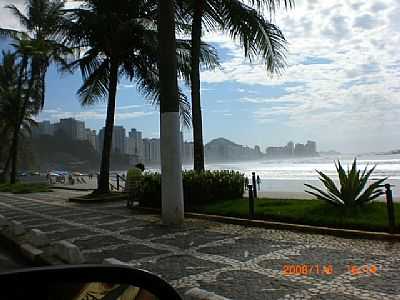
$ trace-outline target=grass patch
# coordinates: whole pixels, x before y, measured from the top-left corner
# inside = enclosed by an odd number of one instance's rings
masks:
[[[271,199],[256,199],[255,206],[256,219],[294,223],[307,225],[322,226],[336,228],[359,229],[377,231],[387,231],[388,223],[386,203],[378,202],[374,202],[367,204],[363,207],[349,210],[334,207],[320,200]],[[207,205],[196,209],[197,212],[227,216],[248,218],[248,199],[237,199],[235,200],[229,200]],[[400,232],[400,204],[395,203],[395,214],[397,217],[396,228],[396,232]]]
[[[29,193],[46,192],[50,192],[52,191],[47,183],[22,183],[18,182],[20,183],[10,184],[0,184],[0,192],[10,192],[16,194],[25,194]]]

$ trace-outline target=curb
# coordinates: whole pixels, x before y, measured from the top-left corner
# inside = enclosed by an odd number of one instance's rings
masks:
[[[115,196],[103,199],[99,198],[95,199],[97,198],[90,199],[79,197],[73,197],[68,199],[69,202],[84,203],[98,203],[111,202],[118,201],[127,200],[127,195],[117,195],[119,196]]]
[[[185,297],[189,300],[232,300],[224,297],[223,297],[211,292],[197,288],[193,288],[184,293]]]
[[[82,188],[74,188],[58,186],[51,186],[48,188],[53,189],[67,190],[74,191],[93,191],[96,189]]]
[[[30,265],[35,266],[44,266],[65,264],[61,260],[56,258],[54,248],[56,243],[46,243],[47,237],[44,233],[36,229],[26,230],[21,223],[14,220],[9,220],[0,214],[0,219],[7,221],[4,225],[0,227],[0,243],[12,252],[16,254]],[[37,240],[38,236],[37,236],[39,232],[39,240]],[[41,248],[37,245],[41,245]]]
[[[393,234],[382,232],[375,232],[350,229],[343,229],[318,226],[296,224],[262,220],[255,220],[233,217],[215,215],[201,214],[202,213],[185,212],[185,217],[189,217],[193,218],[219,222],[223,223],[264,228],[269,229],[287,230],[311,234],[321,234],[330,235],[347,238],[370,239],[400,242],[400,234]],[[144,207],[137,207],[136,209],[142,210],[149,213],[160,213],[160,209]]]

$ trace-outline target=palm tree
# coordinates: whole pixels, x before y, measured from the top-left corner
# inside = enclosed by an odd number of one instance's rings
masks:
[[[16,164],[19,150],[18,145],[20,137],[25,135],[26,133],[30,134],[30,128],[37,123],[31,117],[38,112],[35,101],[26,101],[31,98],[25,96],[33,89],[30,86],[30,80],[26,75],[26,65],[24,60],[18,61],[18,57],[15,53],[3,52],[2,54],[3,60],[0,69],[0,119],[2,119],[1,134],[4,137],[12,137],[13,142],[11,145],[12,155],[9,156],[4,166],[3,175],[8,171],[11,162],[12,168],[10,183],[15,183],[16,169]]]
[[[159,103],[158,42],[156,15],[158,7],[156,1],[139,1],[127,0],[113,1],[89,0],[83,6],[76,9],[66,10],[65,19],[60,31],[60,36],[63,36],[62,41],[66,46],[75,48],[79,56],[69,67],[81,69],[84,82],[78,91],[82,105],[90,105],[107,98],[107,114],[106,118],[99,181],[96,193],[109,193],[109,171],[117,88],[119,78],[124,77],[137,82],[139,89],[155,103]],[[188,57],[190,57],[190,42],[183,40],[179,40],[180,46],[176,54],[182,75],[191,71]],[[215,50],[203,44],[202,49],[202,60],[206,66],[211,67],[217,65]],[[186,122],[190,122],[188,111],[188,102],[183,93],[179,91],[182,117]]]
[[[176,49],[175,27],[174,14],[175,13],[173,0],[159,0],[159,26],[158,31],[160,44],[163,48],[159,47],[160,90],[160,116],[161,162],[162,220],[164,224],[181,224],[184,219],[183,184],[182,183],[182,166],[179,133],[179,110],[178,93],[177,74]]]
[[[192,113],[194,148],[194,170],[199,171],[204,171],[204,151],[202,127],[202,119],[200,90],[199,48],[201,41],[203,23],[207,30],[221,30],[227,33],[234,39],[239,40],[245,51],[245,56],[251,59],[255,56],[260,56],[266,60],[267,70],[273,73],[278,73],[285,66],[284,59],[286,41],[281,31],[273,24],[264,18],[260,11],[262,8],[266,8],[272,14],[282,1],[285,7],[292,6],[295,2],[292,0],[250,0],[250,4],[257,7],[256,9],[246,4],[239,0],[188,0],[181,3],[182,14],[184,18],[188,18],[192,20],[191,36],[192,40],[192,49],[191,58],[192,70],[190,78],[191,87]]]
[[[65,69],[67,65],[65,58],[71,53],[69,49],[58,43],[54,39],[57,33],[61,19],[63,5],[63,1],[41,0],[29,0],[26,5],[27,15],[23,14],[15,5],[10,5],[6,6],[18,19],[20,23],[24,28],[22,31],[18,31],[10,29],[0,28],[0,37],[11,39],[16,52],[20,58],[21,64],[19,79],[21,83],[24,77],[29,78],[27,85],[27,90],[24,94],[24,100],[18,111],[18,120],[13,131],[8,163],[11,159],[12,165],[10,179],[10,183],[15,183],[16,179],[17,155],[20,131],[26,110],[32,101],[37,112],[43,108],[45,95],[45,75],[49,64],[53,61],[60,65]],[[22,91],[19,83],[19,91]],[[18,96],[22,97],[21,92]]]

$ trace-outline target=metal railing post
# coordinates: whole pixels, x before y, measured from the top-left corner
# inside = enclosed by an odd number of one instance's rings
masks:
[[[257,190],[256,177],[255,172],[252,172],[252,178],[253,194],[255,199],[257,199]]]
[[[117,191],[119,191],[120,186],[119,179],[119,174],[116,174],[117,187]]]
[[[249,184],[248,186],[249,198],[249,218],[252,219],[253,219],[255,214],[254,203],[253,190],[253,186]]]
[[[394,211],[393,198],[390,184],[385,184],[385,186],[386,192],[385,190],[386,195],[387,207],[388,213],[389,231],[391,233],[393,233],[395,228],[395,215]]]

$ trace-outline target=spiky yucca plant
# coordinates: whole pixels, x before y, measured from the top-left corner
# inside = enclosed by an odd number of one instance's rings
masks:
[[[360,170],[357,170],[356,159],[354,159],[351,169],[348,169],[346,173],[339,161],[335,164],[339,179],[340,189],[337,188],[333,180],[322,172],[317,170],[315,171],[320,175],[320,179],[328,191],[325,192],[318,188],[308,184],[304,185],[311,189],[314,191],[304,191],[317,197],[317,199],[323,200],[336,206],[355,207],[373,200],[385,193],[381,188],[383,183],[387,178],[387,177],[377,180],[366,188],[367,181],[377,166],[375,165],[368,171],[368,164],[360,175]]]

